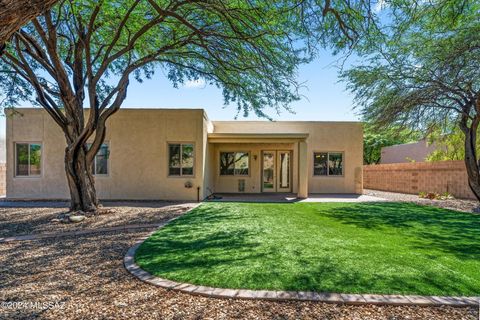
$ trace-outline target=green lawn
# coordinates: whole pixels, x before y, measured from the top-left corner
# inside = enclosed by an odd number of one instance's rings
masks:
[[[446,295],[480,296],[480,215],[476,215],[405,203],[304,203],[282,204],[248,203],[206,203],[159,230],[143,243],[136,254],[136,262],[144,269],[153,274],[172,280],[215,287],[278,290],[294,290],[351,293]]]

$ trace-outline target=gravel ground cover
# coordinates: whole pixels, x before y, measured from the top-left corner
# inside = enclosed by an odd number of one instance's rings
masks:
[[[421,198],[417,195],[411,194],[398,193],[382,191],[376,190],[364,189],[364,194],[366,195],[373,196],[386,199],[391,201],[400,202],[410,202],[422,205],[430,205],[442,208],[466,212],[473,212],[473,209],[480,207],[478,201],[462,199],[438,200],[433,200]]]
[[[76,223],[70,223],[52,222],[59,214],[68,212],[68,203],[62,202],[16,202],[2,201],[0,204],[0,237],[5,237],[18,235],[59,232],[100,228],[127,225],[157,223],[174,217],[182,214],[186,211],[197,205],[197,203],[179,202],[164,202],[160,201],[150,202],[104,202],[104,210],[109,212],[108,213],[87,218],[83,221]]]
[[[352,306],[307,302],[277,302],[206,298],[158,288],[141,282],[129,274],[123,267],[122,259],[127,250],[140,236],[145,236],[146,232],[116,234],[98,234],[74,238],[49,239],[33,241],[0,244],[0,302],[19,302],[56,303],[58,307],[54,309],[41,310],[30,307],[14,310],[0,306],[0,319],[183,319],[289,319],[374,320],[378,319],[393,320],[435,319],[478,320],[478,308],[371,306]]]

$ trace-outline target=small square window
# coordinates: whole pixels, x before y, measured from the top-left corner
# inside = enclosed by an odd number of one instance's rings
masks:
[[[314,154],[314,162],[313,174],[316,176],[343,176],[343,153],[337,152],[319,152]]]
[[[38,143],[15,143],[15,159],[16,163],[15,168],[15,176],[41,176],[41,165],[42,149],[42,145]]]
[[[168,144],[169,158],[169,166],[168,171],[170,176],[194,176],[194,144]]]

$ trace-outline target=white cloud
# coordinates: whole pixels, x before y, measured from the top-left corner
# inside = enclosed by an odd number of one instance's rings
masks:
[[[201,88],[205,86],[205,80],[201,79],[197,79],[199,80],[189,80],[185,82],[184,87],[187,88]]]

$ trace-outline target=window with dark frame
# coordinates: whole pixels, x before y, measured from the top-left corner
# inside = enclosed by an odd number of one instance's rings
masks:
[[[194,176],[194,144],[168,144],[169,159],[169,176]]]
[[[99,149],[92,163],[92,174],[95,175],[107,175],[109,174],[108,161],[110,152],[108,143],[103,143]],[[91,143],[88,143],[87,146],[89,148],[91,147]]]
[[[15,169],[15,176],[41,176],[41,155],[42,145],[38,143],[15,143],[15,162],[16,160]]]
[[[314,168],[313,172],[315,176],[343,176],[343,153],[339,152],[314,152]]]
[[[249,176],[249,152],[220,152],[220,176]]]
[[[94,168],[93,173],[96,175],[108,175],[108,166],[109,152],[109,148],[108,144],[102,144],[102,145],[99,150],[95,157],[93,165],[94,165]]]

